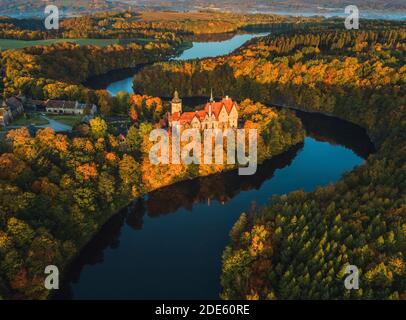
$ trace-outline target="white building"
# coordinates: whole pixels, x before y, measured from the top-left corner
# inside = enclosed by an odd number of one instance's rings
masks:
[[[45,109],[47,113],[57,114],[76,115],[94,115],[97,111],[97,106],[93,104],[82,104],[76,101],[51,100],[47,100],[45,104]]]

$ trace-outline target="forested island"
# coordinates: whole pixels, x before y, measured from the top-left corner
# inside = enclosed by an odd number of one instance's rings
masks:
[[[22,94],[34,99],[66,99],[98,104],[101,115],[86,124],[78,125],[70,134],[56,133],[49,128],[31,132],[26,128],[9,131],[0,146],[0,298],[47,299],[51,293],[43,287],[45,265],[62,265],[64,270],[81,249],[110,217],[133,200],[159,188],[181,181],[233,169],[229,167],[184,167],[171,170],[164,166],[150,166],[147,153],[150,147],[149,134],[153,128],[165,128],[164,117],[169,107],[159,97],[169,97],[177,87],[182,96],[209,96],[212,88],[217,96],[229,94],[239,100],[244,126],[259,128],[259,154],[260,163],[303,141],[305,132],[302,124],[292,111],[268,106],[283,106],[333,115],[360,125],[367,130],[379,151],[336,184],[308,193],[299,191],[273,198],[267,206],[243,213],[230,233],[232,243],[224,250],[222,279],[222,299],[404,299],[406,292],[406,269],[405,264],[406,238],[405,203],[406,175],[404,142],[406,133],[405,66],[406,34],[404,23],[368,22],[362,31],[346,31],[334,21],[303,23],[307,29],[281,30],[272,35],[253,40],[229,55],[211,59],[163,62],[174,56],[186,42],[183,36],[197,32],[211,18],[186,23],[139,21],[123,13],[69,19],[65,21],[65,37],[152,37],[148,41],[124,43],[103,47],[63,43],[1,52],[1,76],[0,89],[3,97]],[[121,94],[113,98],[104,90],[91,90],[83,84],[88,78],[116,69],[129,68],[152,63],[135,76],[134,85],[139,94]],[[220,32],[234,31],[242,26],[273,23],[275,18],[260,15],[238,23],[230,17],[214,28]],[[347,264],[356,264],[361,270],[362,290],[348,292],[343,287],[343,270]],[[125,115],[131,122],[125,136],[107,120],[110,115]],[[24,27],[20,30],[22,39],[31,37]],[[14,24],[2,37],[13,36]],[[32,38],[43,39],[42,31],[36,31]]]

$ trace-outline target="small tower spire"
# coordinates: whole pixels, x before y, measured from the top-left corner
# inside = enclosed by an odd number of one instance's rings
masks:
[[[179,94],[176,88],[175,90],[173,99],[175,100],[179,100]]]
[[[182,113],[182,101],[179,97],[179,93],[178,93],[177,89],[175,89],[174,96],[171,102],[171,109],[172,114],[177,113]]]
[[[214,102],[213,91],[213,89],[211,89],[211,93],[210,102]]]

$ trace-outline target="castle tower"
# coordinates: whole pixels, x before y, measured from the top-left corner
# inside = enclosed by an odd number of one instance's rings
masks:
[[[177,113],[182,113],[182,101],[179,97],[179,94],[177,90],[175,90],[173,100],[172,98],[171,105],[171,112],[172,114]]]

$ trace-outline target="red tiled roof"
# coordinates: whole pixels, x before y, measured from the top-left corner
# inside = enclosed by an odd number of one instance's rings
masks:
[[[179,121],[181,125],[190,124],[195,116],[202,122],[209,113],[210,107],[211,105],[212,113],[217,121],[221,111],[224,106],[229,115],[235,105],[238,111],[238,104],[230,98],[225,98],[219,102],[211,102],[207,103],[204,109],[195,112],[175,113],[168,117],[169,122]]]
[[[196,115],[196,112],[184,112],[186,113],[182,113],[180,117],[180,124],[182,125],[191,123],[193,119]]]
[[[204,110],[201,110],[196,112],[196,116],[198,117],[200,121],[204,121],[207,114],[208,113]]]
[[[238,110],[238,106],[236,102],[235,102],[230,98],[224,98],[222,101],[218,102],[207,103],[204,110],[205,110],[206,113],[209,113],[209,109],[211,104],[212,112],[217,120],[218,120],[219,115],[223,107],[223,105],[226,109],[227,114],[231,114],[230,113],[232,110],[233,106],[237,106],[236,107]]]
[[[177,113],[175,113],[171,115],[169,115],[169,122],[179,121],[182,125],[184,124],[191,123],[193,119],[195,116],[201,121],[203,121],[206,113],[204,112],[206,111],[200,111],[198,112],[186,112],[181,114]],[[203,115],[203,119],[202,117]]]
[[[176,112],[177,113],[169,114],[168,120],[170,121],[168,122],[179,121],[180,119],[180,113]]]

